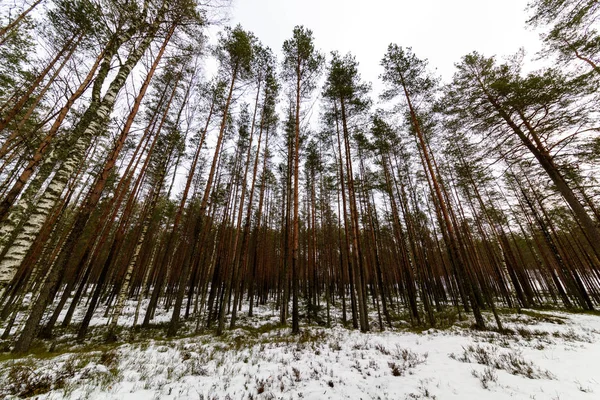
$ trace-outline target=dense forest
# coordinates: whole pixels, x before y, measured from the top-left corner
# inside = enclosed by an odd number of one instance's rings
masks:
[[[273,304],[282,323],[298,334],[304,324],[345,324],[360,331],[385,330],[401,318],[418,327],[436,327],[449,309],[472,319],[476,329],[503,329],[501,309],[557,307],[572,310],[593,310],[600,306],[600,91],[600,35],[597,30],[600,6],[597,0],[533,0],[523,19],[542,36],[544,69],[528,71],[523,51],[507,59],[475,52],[456,60],[454,78],[444,83],[432,72],[434,68],[410,48],[391,43],[381,58],[381,95],[361,78],[361,66],[353,54],[326,53],[309,27],[296,26],[280,49],[270,49],[242,26],[225,27],[218,15],[229,6],[224,0],[13,0],[0,3],[0,319],[8,352],[27,353],[37,338],[50,338],[59,329],[73,329],[80,341],[90,336],[90,323],[101,310],[109,320],[105,340],[116,341],[124,331],[154,327],[156,313],[166,311],[172,317],[163,325],[170,337],[180,334],[184,324],[219,335],[235,326],[242,312],[251,315],[258,304]],[[118,323],[127,304],[135,304],[133,327]],[[221,30],[213,44],[207,37],[210,29]],[[209,59],[218,64],[215,74],[206,72]]]

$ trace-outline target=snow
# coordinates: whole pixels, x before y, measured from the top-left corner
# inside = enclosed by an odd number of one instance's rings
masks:
[[[219,337],[208,333],[170,340],[161,335],[94,350],[84,349],[48,357],[28,357],[0,362],[0,397],[16,384],[15,366],[28,365],[31,370],[30,379],[44,375],[59,382],[48,385],[51,390],[35,395],[40,399],[122,399],[126,400],[151,399],[448,399],[596,399],[600,394],[600,317],[593,315],[540,311],[501,315],[504,324],[512,333],[481,332],[470,329],[470,321],[460,322],[445,330],[431,329],[419,334],[402,328],[365,334],[337,325],[331,328],[302,325],[302,335],[292,336],[289,328],[276,328],[277,312],[271,307],[257,307],[255,317],[249,318],[242,312],[238,328]]]

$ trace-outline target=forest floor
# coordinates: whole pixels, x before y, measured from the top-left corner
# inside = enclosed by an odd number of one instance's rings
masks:
[[[217,337],[213,333],[193,334],[195,322],[183,327],[181,336],[172,340],[166,337],[165,329],[169,314],[157,315],[158,324],[149,329],[136,332],[130,329],[134,308],[131,304],[123,317],[119,343],[105,344],[102,338],[105,318],[94,318],[91,338],[83,343],[76,342],[74,330],[57,330],[55,339],[38,342],[30,355],[17,358],[8,353],[0,353],[0,398],[77,399],[192,399],[201,400],[233,399],[522,399],[551,400],[598,399],[600,391],[600,315],[574,314],[561,311],[500,310],[505,332],[472,330],[470,320],[458,321],[453,313],[438,316],[444,329],[415,330],[398,315],[392,328],[379,333],[377,320],[372,321],[372,332],[364,334],[341,326],[339,313],[332,314],[335,322],[332,328],[303,324],[301,335],[293,336],[289,328],[278,326],[278,312],[267,306],[258,306],[252,319],[242,310],[237,328]],[[493,326],[493,316],[486,314],[489,326]]]

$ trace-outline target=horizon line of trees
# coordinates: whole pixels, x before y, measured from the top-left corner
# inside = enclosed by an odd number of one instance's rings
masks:
[[[85,340],[102,304],[108,319],[107,340],[118,339],[120,318],[127,304],[135,304],[133,326],[150,327],[159,308],[172,314],[166,333],[174,337],[187,320],[197,331],[234,329],[240,312],[252,315],[257,304],[274,303],[285,326],[291,318],[293,334],[300,333],[300,320],[331,326],[331,307],[341,307],[341,322],[364,332],[391,326],[400,317],[417,326],[438,326],[443,312],[472,313],[478,329],[491,328],[481,312],[491,310],[498,330],[504,329],[497,307],[526,308],[552,304],[572,310],[595,310],[600,303],[600,141],[599,128],[600,38],[595,25],[600,9],[599,1],[537,0],[530,3],[530,25],[543,28],[544,54],[554,66],[524,74],[522,52],[503,62],[473,51],[458,61],[452,82],[442,84],[411,48],[391,43],[381,60],[385,90],[376,102],[353,54],[321,53],[311,30],[298,25],[282,46],[282,60],[241,26],[223,28],[215,45],[208,45],[205,34],[214,10],[227,6],[227,1],[165,0],[34,0],[4,10],[0,23],[0,325],[13,353],[26,353],[36,338],[50,338],[59,327],[75,326],[78,340]],[[218,73],[206,77],[201,65],[210,56],[218,61]],[[309,123],[316,99],[320,99],[319,125]]]

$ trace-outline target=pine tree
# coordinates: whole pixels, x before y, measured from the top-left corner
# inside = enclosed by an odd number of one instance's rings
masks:
[[[302,100],[310,96],[314,89],[324,61],[324,56],[315,49],[312,31],[297,25],[294,29],[292,38],[285,41],[283,45],[283,51],[284,55],[282,77],[291,85],[295,98],[295,111],[293,151],[293,203],[292,236],[292,330],[294,334],[300,333],[298,304],[299,280],[298,272],[299,266],[299,237],[300,233],[299,226],[299,188],[300,148]]]
[[[563,171],[556,156],[551,152],[556,146],[564,146],[576,136],[590,128],[589,111],[578,102],[586,93],[587,89],[578,79],[570,80],[555,70],[549,70],[520,77],[520,64],[507,64],[497,65],[494,58],[487,58],[475,52],[464,57],[462,62],[457,65],[458,71],[447,90],[445,103],[450,114],[455,115],[466,125],[476,126],[478,130],[486,132],[497,128],[504,137],[514,138],[524,146],[544,170],[575,215],[591,244],[600,242],[600,229],[578,197]],[[534,111],[541,108],[547,111],[541,115]],[[561,137],[560,132],[568,132],[568,138]]]
[[[550,30],[541,36],[546,47],[546,52],[558,55],[561,61],[567,63],[573,60],[578,60],[585,63],[596,75],[600,73],[600,68],[598,64],[600,55],[600,35],[595,24],[600,12],[600,6],[596,0],[575,1],[571,0],[534,0],[528,5],[532,15],[527,23],[535,27],[549,26]]]
[[[477,288],[468,274],[465,262],[460,255],[457,232],[453,224],[451,216],[435,166],[435,160],[428,146],[422,127],[421,119],[415,106],[415,98],[421,100],[430,98],[437,82],[426,72],[427,62],[416,57],[410,48],[404,49],[391,43],[381,63],[385,71],[381,79],[388,84],[388,90],[383,94],[384,98],[392,98],[398,95],[403,96],[409,116],[411,127],[414,131],[420,153],[422,155],[423,167],[431,183],[433,200],[440,217],[440,229],[445,232],[444,236],[451,262],[457,272],[459,281],[465,286],[467,295],[479,328],[484,329],[485,325],[477,299]]]
[[[361,82],[358,72],[358,64],[353,56],[349,55],[342,57],[334,51],[328,70],[327,80],[324,89],[324,96],[334,101],[335,117],[341,121],[344,155],[348,193],[348,200],[350,208],[350,234],[352,245],[353,266],[356,275],[360,323],[361,331],[365,332],[369,330],[366,285],[366,269],[364,265],[363,247],[361,241],[358,207],[350,142],[352,129],[351,122],[369,109],[370,101],[366,96],[370,88],[368,84]]]

